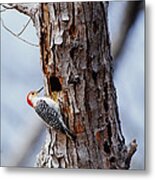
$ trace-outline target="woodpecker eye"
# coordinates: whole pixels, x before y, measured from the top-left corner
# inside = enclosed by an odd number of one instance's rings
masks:
[[[32,92],[32,96],[33,95],[36,93]]]

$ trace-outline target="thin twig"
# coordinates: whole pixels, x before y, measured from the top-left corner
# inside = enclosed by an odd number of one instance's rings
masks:
[[[21,40],[22,41],[32,46],[39,47],[39,45],[35,44],[24,39],[18,36],[19,35],[15,33],[7,27],[4,23],[4,22],[2,18],[0,18],[2,25],[6,30],[14,36]]]
[[[5,4],[0,4],[0,6],[4,8],[5,9],[0,10],[0,13],[6,12],[8,10],[12,10],[16,8],[16,5],[12,5],[8,4],[10,6],[8,6]]]
[[[18,36],[20,36],[24,31],[27,27],[31,21],[31,17],[30,17],[26,24],[25,24],[23,28],[17,35]]]
[[[6,4],[2,4],[2,7],[6,9],[6,10],[9,9],[14,9],[15,7],[15,5],[9,6],[4,5]]]

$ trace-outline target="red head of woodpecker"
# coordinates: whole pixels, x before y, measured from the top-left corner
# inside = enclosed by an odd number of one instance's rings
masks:
[[[36,91],[30,91],[27,96],[27,102],[30,106],[34,108],[36,106],[36,102],[38,98],[38,94],[43,90],[43,87],[38,90]]]

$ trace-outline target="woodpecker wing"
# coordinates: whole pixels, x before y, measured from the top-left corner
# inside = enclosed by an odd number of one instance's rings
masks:
[[[59,130],[61,132],[65,134],[71,139],[73,140],[76,139],[76,135],[75,135],[69,130],[65,124],[62,119],[62,116],[61,116],[59,107],[56,105],[55,105],[54,101],[50,101],[49,98],[47,102],[47,99],[39,99],[36,103],[36,104],[35,108],[34,108],[36,112],[48,126],[54,128],[55,130]]]
[[[49,106],[46,102],[45,100],[39,100],[36,104],[35,109],[36,113],[40,116],[45,123],[51,127],[54,127],[52,128],[62,131],[60,130],[64,127],[62,126],[65,126],[64,122],[63,122],[61,114],[60,115],[59,111],[57,111],[56,112],[55,107]]]

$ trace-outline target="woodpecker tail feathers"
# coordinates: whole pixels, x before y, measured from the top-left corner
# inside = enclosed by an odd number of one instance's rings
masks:
[[[71,140],[75,140],[76,139],[76,135],[70,130],[66,127],[63,129],[63,133],[67,135],[66,136],[70,138]]]

